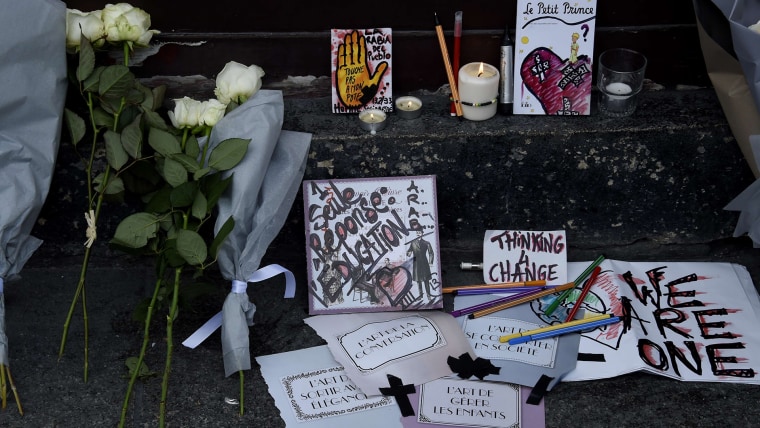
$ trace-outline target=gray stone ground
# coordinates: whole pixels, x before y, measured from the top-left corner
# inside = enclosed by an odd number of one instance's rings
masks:
[[[482,234],[485,229],[568,230],[569,261],[591,261],[599,254],[626,261],[727,261],[747,266],[757,287],[760,282],[760,253],[747,238],[730,238],[738,215],[722,208],[753,180],[713,93],[710,89],[647,91],[635,116],[619,121],[593,116],[589,118],[497,117],[481,124],[458,122],[448,116],[448,101],[440,94],[420,94],[429,108],[418,123],[393,122],[375,138],[360,132],[353,117],[329,114],[329,99],[286,100],[286,129],[314,133],[306,178],[437,174],[444,284],[478,283],[480,273],[459,271],[459,261],[478,261]],[[126,387],[126,358],[137,354],[143,336],[140,324],[132,320],[132,311],[153,289],[153,268],[149,262],[109,251],[101,241],[97,242],[87,289],[89,336],[89,380],[83,381],[83,321],[80,307],[76,311],[63,358],[57,358],[62,329],[79,273],[84,235],[79,203],[84,195],[76,160],[64,143],[48,201],[33,234],[46,242],[25,267],[20,280],[6,283],[5,292],[11,367],[26,413],[22,418],[11,400],[0,414],[0,427],[114,427],[118,420]],[[680,382],[652,375],[633,374],[594,382],[562,383],[545,397],[547,427],[760,427],[760,386]],[[241,417],[224,399],[238,397],[238,376],[224,377],[218,332],[193,351],[178,343],[219,310],[229,285],[211,270],[211,292],[183,306],[175,328],[175,348],[167,418],[171,427],[277,427],[284,426],[256,366],[245,376],[246,414]],[[287,222],[264,261],[280,263],[294,271],[300,286],[294,299],[282,300],[282,285],[277,278],[248,288],[259,309],[250,337],[254,357],[324,344],[303,321],[307,313],[302,202],[297,198]],[[140,383],[128,412],[130,427],[156,427],[160,380],[155,376]],[[152,328],[147,364],[154,371],[161,372],[166,345],[163,320]],[[131,205],[108,205],[97,234],[107,236]]]

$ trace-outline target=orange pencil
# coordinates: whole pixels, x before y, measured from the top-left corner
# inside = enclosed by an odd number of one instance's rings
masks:
[[[472,313],[468,317],[472,319],[484,316],[521,304],[552,294],[576,287],[574,282],[570,282],[559,286],[539,291],[535,293],[507,303],[498,305]]]
[[[457,82],[453,72],[442,28],[437,16],[435,13],[435,27],[447,75],[451,89],[453,101],[455,104],[456,116],[461,118],[463,114],[462,108],[457,87]]]

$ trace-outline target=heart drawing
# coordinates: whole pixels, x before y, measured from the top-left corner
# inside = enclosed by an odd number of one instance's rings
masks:
[[[551,50],[547,48],[539,47],[526,55],[521,65],[520,74],[524,85],[531,94],[539,101],[546,115],[588,115],[590,111],[590,98],[592,78],[592,65],[587,55],[580,55],[575,63],[562,59]]]

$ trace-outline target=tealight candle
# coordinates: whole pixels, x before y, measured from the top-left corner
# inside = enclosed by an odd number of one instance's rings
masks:
[[[411,96],[404,96],[399,98],[395,101],[395,105],[397,112],[398,116],[404,119],[415,119],[421,116],[422,110],[422,102],[419,98]]]
[[[386,124],[386,113],[381,110],[377,109],[369,109],[363,111],[359,113],[360,125],[364,130],[370,131],[371,134],[375,134],[376,132],[385,128]]]
[[[497,69],[493,66],[482,62],[478,63],[469,63],[460,68],[458,78],[458,89],[463,115],[467,119],[477,121],[489,119],[496,114],[498,99],[498,90],[500,75]]]

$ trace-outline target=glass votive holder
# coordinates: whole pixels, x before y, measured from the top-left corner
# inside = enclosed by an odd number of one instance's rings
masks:
[[[597,86],[600,92],[598,103],[600,113],[607,116],[616,117],[624,117],[633,114],[637,106],[638,96],[643,86],[645,69],[648,61],[645,56],[633,50],[621,48],[614,48],[602,52],[599,58],[597,82]]]

